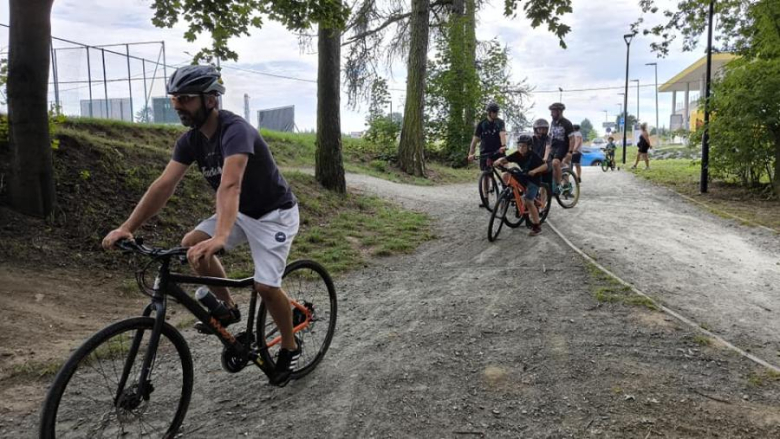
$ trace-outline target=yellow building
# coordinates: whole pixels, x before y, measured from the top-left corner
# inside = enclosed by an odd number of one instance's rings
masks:
[[[699,101],[705,94],[706,55],[659,87],[659,93],[672,93],[672,107],[673,111],[670,117],[670,127],[672,131],[682,128],[692,131],[698,126],[703,124],[703,111],[699,111]],[[712,58],[712,67],[713,77],[720,75],[724,66],[738,56],[732,53],[713,53]],[[682,102],[678,102],[677,92],[684,92]]]

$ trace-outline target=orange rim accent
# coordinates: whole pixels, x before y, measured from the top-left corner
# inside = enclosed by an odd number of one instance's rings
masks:
[[[293,333],[299,332],[309,326],[312,317],[310,312],[307,308],[300,304],[296,301],[290,299],[290,303],[296,308],[304,313],[306,317],[304,321],[298,325],[293,328]],[[281,343],[281,336],[278,336],[265,344],[269,348]]]

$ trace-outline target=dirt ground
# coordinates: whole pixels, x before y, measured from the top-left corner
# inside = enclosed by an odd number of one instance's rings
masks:
[[[644,307],[596,302],[591,289],[596,281],[584,263],[548,227],[540,237],[526,237],[526,229],[504,230],[496,243],[486,241],[488,213],[477,208],[476,184],[440,187],[412,187],[361,176],[349,176],[349,185],[396,200],[412,209],[428,212],[436,219],[437,240],[424,244],[414,255],[380,260],[373,266],[337,279],[340,302],[337,334],[326,358],[312,375],[281,389],[269,387],[260,371],[249,368],[234,376],[221,370],[218,341],[184,330],[195,360],[195,391],[182,432],[184,437],[375,437],[524,437],[687,438],[692,437],[761,438],[780,437],[780,382],[764,369],[726,349],[710,344],[665,314]],[[66,344],[92,327],[115,319],[110,310],[126,306],[113,298],[95,297],[100,287],[77,289],[80,279],[58,279],[54,274],[42,283],[26,281],[9,291],[5,282],[20,275],[6,266],[0,271],[3,320],[18,312],[42,316],[21,321],[45,327],[63,317],[63,325],[79,326],[79,314],[93,315],[91,308],[104,309],[103,322],[85,322],[81,328],[49,334]],[[0,410],[0,437],[34,437],[39,405],[48,381],[4,379]],[[586,176],[581,205],[569,212],[554,208],[549,217],[558,227],[577,229],[564,221],[582,222],[602,206],[597,203],[596,174]],[[50,294],[51,290],[67,292],[79,306],[62,307],[61,316],[11,307],[18,297],[35,300],[35,294]],[[4,356],[7,340],[12,340],[12,359],[22,345],[37,351],[39,333],[2,338]],[[716,333],[717,313],[731,311],[716,303],[707,313],[705,299],[690,298]],[[672,205],[677,215],[702,220],[707,214],[687,205]],[[674,222],[652,222],[658,237],[676,237]],[[774,337],[746,331],[745,340],[752,347]],[[658,189],[632,181],[627,183],[654,194]],[[723,271],[719,280],[740,277]],[[636,280],[640,284],[652,277],[647,272]],[[747,236],[756,231],[733,225]],[[687,289],[677,293],[682,304]],[[625,254],[629,259],[648,254]]]

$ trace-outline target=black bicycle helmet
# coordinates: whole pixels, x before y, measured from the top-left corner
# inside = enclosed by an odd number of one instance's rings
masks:
[[[494,102],[490,102],[486,107],[486,112],[490,113],[491,112],[498,112],[500,109],[498,104]]]
[[[532,143],[532,135],[528,133],[520,133],[517,138],[516,144],[517,142],[518,146],[519,144],[524,143],[528,145],[529,147]]]
[[[555,102],[557,103],[554,103],[549,106],[549,110],[557,110],[564,111],[566,108],[564,104],[559,102]]]
[[[178,69],[170,76],[166,89],[168,94],[194,94],[198,93],[209,94],[224,94],[226,89],[222,83],[220,72],[214,66],[206,65],[190,65]]]
[[[534,130],[542,128],[548,128],[549,130],[549,124],[546,120],[546,119],[541,118],[536,120],[533,124],[533,128]]]

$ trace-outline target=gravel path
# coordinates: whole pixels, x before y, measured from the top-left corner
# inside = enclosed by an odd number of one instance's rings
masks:
[[[234,437],[323,438],[417,437],[442,438],[503,437],[517,438],[602,437],[618,438],[685,437],[780,437],[780,385],[754,364],[728,351],[695,339],[695,333],[664,314],[636,306],[597,303],[590,289],[596,281],[585,265],[548,227],[540,237],[527,237],[525,229],[504,230],[496,243],[486,241],[487,212],[477,208],[476,184],[441,187],[413,187],[362,176],[348,176],[350,185],[391,199],[435,217],[437,239],[421,246],[413,255],[383,259],[372,266],[336,280],[340,298],[338,331],[327,357],[311,375],[282,389],[269,387],[259,370],[247,369],[233,376],[221,370],[216,340],[185,331],[196,363],[195,392],[183,431],[185,437]],[[600,208],[590,201],[596,176],[587,179],[581,207],[565,212],[554,208],[550,218],[561,226]],[[0,425],[2,437],[33,436],[35,413]],[[631,181],[639,190],[654,191]]]
[[[669,191],[623,171],[606,173],[591,167],[585,174],[580,208],[562,214],[554,211],[553,224],[579,248],[643,291],[740,347],[749,351],[775,365],[780,365],[780,245],[780,236],[760,228],[746,227],[733,220],[718,217],[686,201]]]

